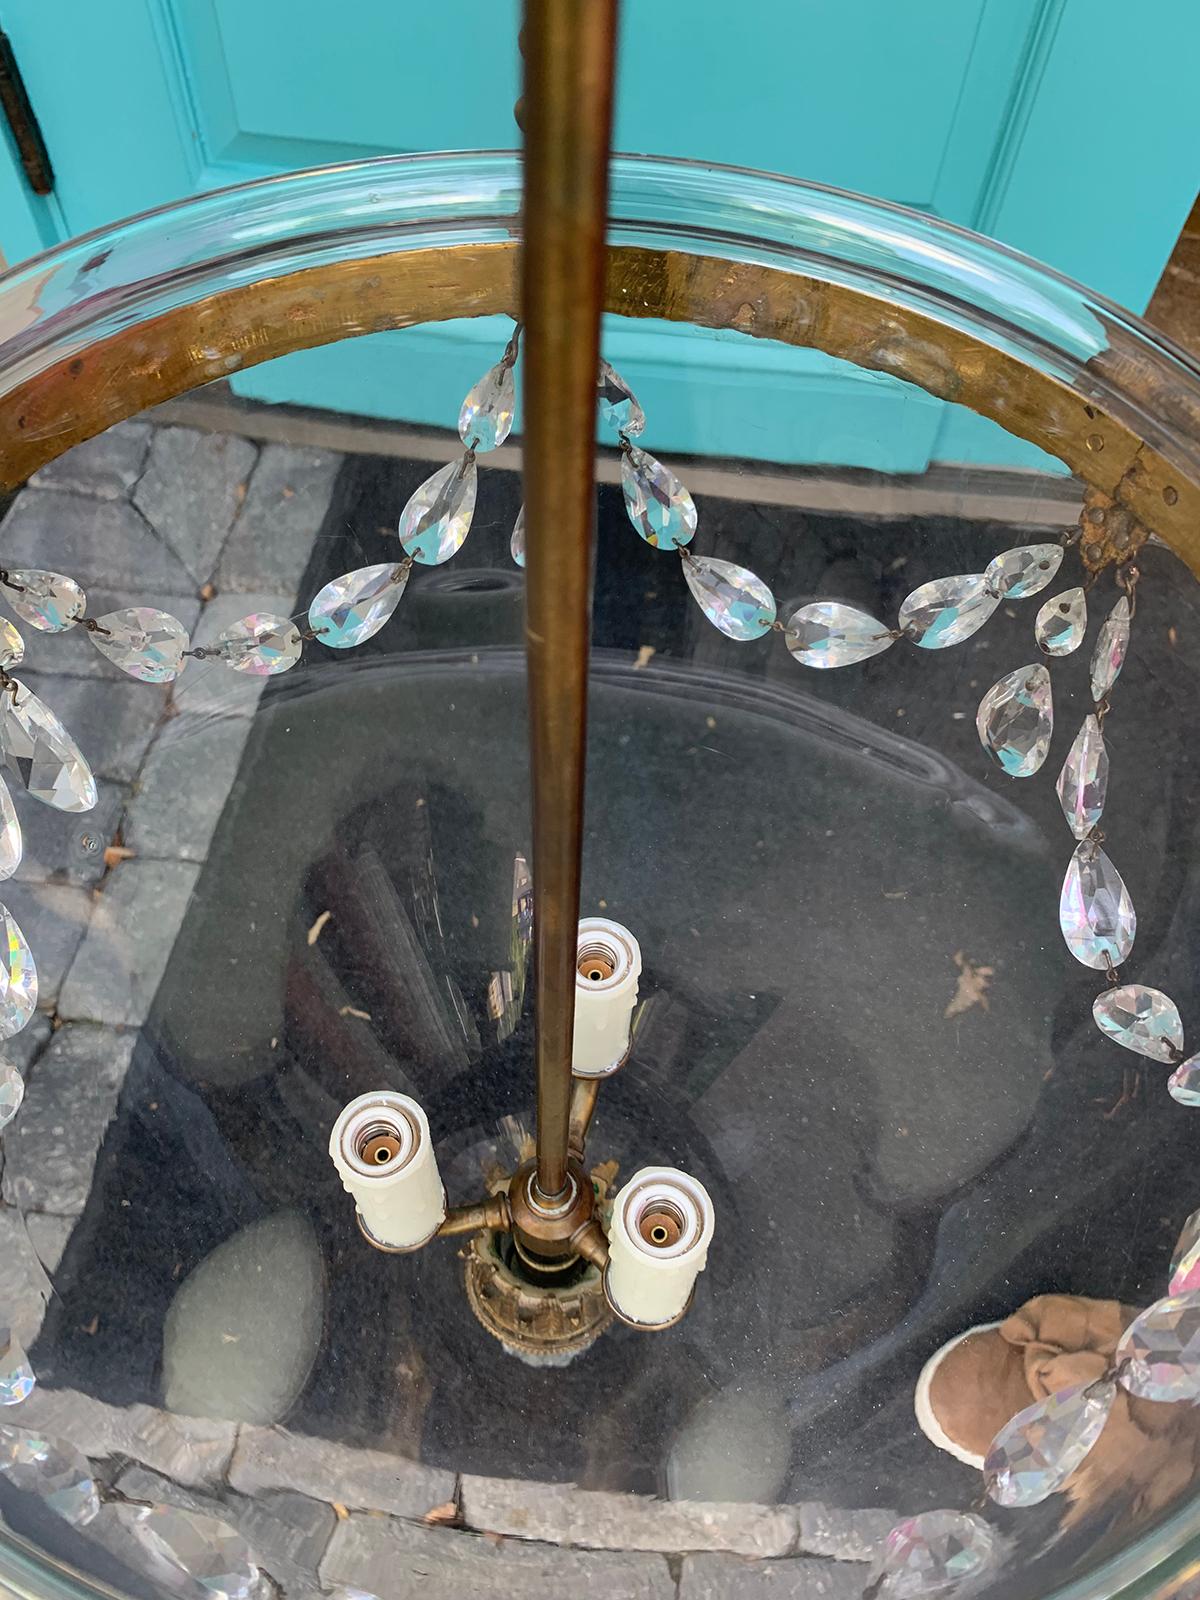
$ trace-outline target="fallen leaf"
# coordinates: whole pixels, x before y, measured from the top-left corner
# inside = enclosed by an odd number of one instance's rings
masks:
[[[961,951],[957,951],[953,958],[959,969],[956,990],[943,1014],[947,1018],[963,1013],[977,1005],[986,1012],[990,1009],[986,991],[994,972],[994,967],[972,964]]]
[[[437,1526],[448,1526],[460,1523],[461,1519],[459,1507],[453,1499],[434,1507],[424,1514],[422,1520],[426,1525]]]
[[[347,1004],[339,1008],[339,1015],[346,1016],[351,1016],[360,1020],[371,1021],[372,1018],[370,1013]]]
[[[240,1336],[234,1335],[227,1332],[221,1332],[221,1339],[223,1343],[230,1344],[239,1342]]]
[[[325,925],[331,919],[331,913],[328,909],[319,914],[307,932],[307,944],[311,947],[315,945]]]
[[[98,1329],[99,1323],[99,1316],[95,1315],[88,1324],[82,1326],[82,1331],[89,1335],[95,1335]]]
[[[126,860],[135,858],[136,852],[129,848],[122,845],[112,844],[105,848],[103,856],[105,867],[111,869]]]
[[[504,1542],[504,1536],[494,1531],[484,1530],[482,1533],[482,1537],[497,1546],[501,1546]]]
[[[335,1513],[336,1520],[349,1520],[350,1514],[349,1510],[344,1504],[335,1501],[330,1503]]]
[[[203,584],[199,592],[199,598],[203,601],[207,602],[212,600],[215,596],[216,592],[214,585],[210,582]]]
[[[248,487],[248,482],[244,480],[235,487],[235,503],[239,505],[245,500]]]
[[[634,664],[634,669],[641,669],[646,667],[656,652],[655,647],[650,645],[643,645],[639,647]]]

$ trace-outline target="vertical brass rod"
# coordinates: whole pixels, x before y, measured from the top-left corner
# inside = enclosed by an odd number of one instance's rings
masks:
[[[531,739],[537,1101],[537,1191],[551,1200],[567,1187],[568,1132],[582,841],[593,534],[596,382],[604,277],[608,161],[611,127],[617,0],[525,0],[523,121],[525,142],[521,315],[525,326],[524,425],[527,668]]]

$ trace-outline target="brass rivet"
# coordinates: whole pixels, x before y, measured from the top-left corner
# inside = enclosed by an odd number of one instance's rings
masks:
[[[1092,434],[1086,439],[1087,447],[1094,452],[1099,452],[1103,450],[1104,446],[1104,440],[1102,436],[1098,434]]]
[[[1178,491],[1173,485],[1166,485],[1162,491],[1162,498],[1167,505],[1172,506],[1176,504],[1179,498]]]

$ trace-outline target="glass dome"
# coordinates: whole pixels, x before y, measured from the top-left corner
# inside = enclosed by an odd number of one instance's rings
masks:
[[[1092,1015],[1098,997],[1152,985],[1190,1028],[1200,1009],[1195,963],[1197,776],[1188,729],[1200,670],[1200,372],[1132,316],[1003,248],[900,208],[760,174],[622,156],[613,162],[601,405],[583,911],[633,930],[642,961],[629,1062],[598,1093],[587,1168],[603,1200],[643,1165],[679,1166],[711,1195],[717,1226],[690,1310],[669,1332],[637,1332],[587,1300],[587,1262],[560,1287],[553,1338],[521,1299],[522,1265],[490,1230],[401,1255],[371,1250],[328,1153],[334,1119],[354,1095],[386,1088],[419,1100],[451,1203],[495,1187],[531,1151],[530,845],[517,424],[510,443],[454,433],[464,394],[505,353],[517,313],[520,163],[501,154],[425,156],[325,169],[206,195],[77,240],[0,277],[1,585],[26,650],[0,736],[25,852],[9,875],[9,1055],[25,1093],[4,1134],[0,1319],[11,1327],[0,1419],[0,1579],[17,1594],[318,1592],[548,1594],[582,1582],[618,1595],[860,1594],[892,1528],[923,1511],[981,1516],[983,1478],[919,1427],[913,1394],[946,1341],[1026,1310],[1030,1371],[1096,1344],[1037,1319],[1050,1306],[1114,1305],[1122,1325],[1168,1292],[1176,1240],[1195,1207],[1196,1111],[1167,1091],[1187,1049],[1167,1013]],[[1005,1596],[1181,1592],[1200,1532],[1195,1411],[1121,1393],[1105,1436],[1062,1495],[982,1512],[997,1558],[978,1582]],[[457,498],[449,561],[417,554],[435,470],[458,494],[472,437],[473,518]],[[662,463],[656,548],[627,509],[640,449]],[[309,605],[343,576],[374,568],[376,588],[344,613]],[[714,591],[710,559],[737,563],[770,593]],[[1111,783],[1078,739],[1099,704]],[[973,589],[905,604],[925,584],[985,572]]]

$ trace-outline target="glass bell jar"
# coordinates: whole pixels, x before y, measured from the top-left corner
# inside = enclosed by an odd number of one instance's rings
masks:
[[[1200,373],[1135,318],[1004,248],[891,205],[764,175],[654,159],[613,158],[595,402],[595,533],[580,929],[566,928],[577,986],[565,1223],[538,1234],[534,1044],[535,930],[525,600],[535,561],[552,612],[553,519],[526,541],[522,475],[554,468],[555,442],[522,453],[529,334],[520,303],[522,165],[515,155],[444,155],[327,168],[199,197],[62,246],[0,278],[0,407],[4,967],[0,1301],[0,1585],[20,1596],[562,1595],[671,1597],[1183,1594],[1200,1536],[1200,1062],[1197,692],[1200,669]],[[552,695],[579,664],[546,656]]]

